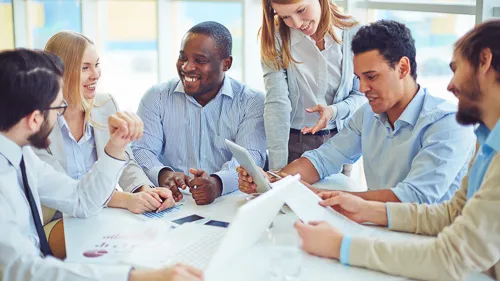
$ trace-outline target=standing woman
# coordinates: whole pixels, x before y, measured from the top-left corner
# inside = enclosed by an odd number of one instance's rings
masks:
[[[51,52],[59,56],[64,61],[63,95],[67,105],[66,110],[59,115],[56,123],[49,137],[51,143],[48,149],[34,150],[38,157],[59,171],[66,173],[75,180],[79,180],[85,175],[104,152],[104,148],[110,137],[107,122],[109,116],[116,114],[127,117],[126,113],[118,112],[118,107],[113,97],[108,94],[96,94],[96,86],[101,74],[98,57],[93,42],[83,35],[73,32],[59,32],[51,37],[46,45],[45,51]],[[127,151],[132,160],[126,165],[118,183],[125,192],[115,191],[107,203],[108,207],[124,208],[136,213],[160,210],[173,206],[174,202],[170,190],[162,188],[155,188],[141,168],[133,159],[133,154],[129,147]],[[61,258],[65,256],[64,235],[61,214],[52,209],[43,207],[44,227],[50,245],[55,255]]]
[[[271,170],[280,169],[301,156],[303,152],[317,148],[343,128],[345,120],[350,117],[366,102],[366,98],[359,91],[359,82],[354,75],[351,45],[352,38],[359,28],[358,23],[350,16],[343,14],[336,5],[328,0],[263,0],[263,24],[260,32],[261,42],[261,54],[266,92],[266,97],[264,117],[266,135],[270,159],[269,166]],[[352,165],[345,165],[342,172],[349,176]]]

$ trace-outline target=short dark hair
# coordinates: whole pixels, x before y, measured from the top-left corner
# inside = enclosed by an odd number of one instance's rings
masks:
[[[55,55],[46,52],[23,49],[18,49],[0,52],[0,131],[7,131],[17,124],[20,120],[36,110],[42,110],[49,107],[57,97],[61,86],[63,73],[63,63],[61,59]]]
[[[219,51],[220,58],[223,59],[230,57],[232,53],[232,37],[230,31],[223,25],[217,22],[211,21],[207,21],[198,24],[189,29],[188,33],[203,34],[212,38],[215,42],[216,47]]]
[[[477,69],[480,64],[480,55],[482,50],[489,48],[492,53],[492,60],[491,65],[498,73],[497,78],[500,82],[500,19],[487,21],[478,25],[468,32],[455,43],[455,50],[458,52]]]
[[[390,20],[381,20],[362,27],[355,35],[352,42],[352,50],[355,55],[377,49],[393,69],[396,63],[403,57],[407,57],[409,59],[411,66],[411,75],[416,81],[417,75],[416,50],[415,43],[410,31],[404,24]]]

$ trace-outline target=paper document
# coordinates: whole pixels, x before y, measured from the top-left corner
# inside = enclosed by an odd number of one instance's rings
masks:
[[[140,222],[129,224],[119,226],[115,225],[107,227],[105,226],[97,229],[95,234],[87,237],[77,251],[78,255],[74,256],[70,262],[91,263],[118,263],[121,257],[127,256],[138,248],[148,251],[156,251],[159,249],[168,249],[173,247],[174,242],[163,239],[175,228],[171,224],[162,222],[158,223],[150,222]]]
[[[371,236],[375,235],[376,231],[375,229],[364,226],[355,222],[340,214],[331,208],[330,207],[326,208],[318,204],[322,199],[316,194],[300,182],[292,182],[290,187],[284,195],[285,196],[284,200],[287,204],[301,220],[307,223],[311,221],[325,221],[342,232],[347,235],[366,236]]]

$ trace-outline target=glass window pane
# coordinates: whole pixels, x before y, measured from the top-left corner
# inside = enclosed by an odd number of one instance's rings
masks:
[[[233,61],[231,69],[227,72],[230,77],[242,81],[243,75],[243,24],[242,19],[243,7],[243,3],[225,2],[197,2],[191,1],[187,2],[180,1],[172,3],[173,14],[178,15],[172,19],[173,36],[172,41],[174,53],[168,55],[178,58],[181,41],[186,32],[193,26],[201,22],[208,21],[215,21],[221,23],[231,32],[233,43],[232,51]],[[175,65],[173,65],[169,74],[169,77],[173,78],[177,76],[175,69]],[[257,35],[254,36],[257,40]]]
[[[428,88],[432,94],[449,100],[456,101],[456,98],[446,90],[452,75],[449,65],[452,56],[453,46],[456,40],[474,26],[475,22],[475,17],[471,15],[459,15],[417,12],[397,11],[375,10],[367,10],[367,22],[372,22],[376,20],[385,19],[398,21],[406,24],[411,31],[415,41],[417,52],[417,65],[418,83],[422,86]]]
[[[157,14],[157,1],[149,1],[137,0],[135,1],[100,1],[98,7],[100,16],[99,37],[95,39],[101,61],[102,76],[99,83],[99,92],[110,93],[116,98],[121,109],[135,111],[145,91],[158,82]]]
[[[81,32],[81,4],[79,0],[30,0],[27,7],[26,16],[29,19],[28,24],[28,29],[30,33],[28,35],[28,47],[31,48],[43,49],[48,39],[54,34],[60,31],[67,30]]]
[[[14,48],[14,38],[12,6],[12,0],[0,0],[0,39],[1,37],[0,44],[0,50],[10,49]]]

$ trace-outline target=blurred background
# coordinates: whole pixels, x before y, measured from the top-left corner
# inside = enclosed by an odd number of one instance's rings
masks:
[[[135,111],[142,96],[148,88],[157,83],[177,77],[175,66],[182,37],[190,27],[202,21],[213,20],[223,24],[232,32],[234,61],[229,75],[256,89],[264,91],[257,35],[262,19],[261,0],[208,0],[204,1],[178,0],[0,0],[0,50],[18,47],[43,48],[50,36],[61,30],[70,30],[80,32],[91,38],[95,42],[101,59],[102,75],[97,91],[110,93],[117,99],[121,109]],[[500,15],[500,0],[359,0],[334,1],[344,12],[354,15],[363,25],[383,18],[403,22],[411,29],[417,48],[418,82],[433,94],[456,102],[455,98],[446,89],[452,74],[448,66],[452,53],[453,43],[475,24]],[[353,176],[359,184],[364,185],[362,166],[358,164]]]
[[[83,33],[95,41],[102,63],[102,78],[99,85],[99,91],[113,94],[123,109],[135,110],[142,95],[153,84],[176,77],[175,63],[182,37],[191,26],[202,21],[213,20],[223,24],[232,32],[234,63],[229,75],[259,90],[263,90],[262,72],[260,66],[257,34],[261,21],[261,0],[216,0],[200,1],[178,0],[0,0],[0,50],[16,47],[42,48],[52,34],[62,30],[71,30]],[[455,100],[445,89],[451,75],[448,65],[451,57],[452,44],[476,23],[495,16],[495,6],[500,6],[500,0],[430,0],[426,2],[415,0],[402,1],[398,0],[347,0],[335,2],[346,12],[352,14],[363,24],[382,19],[391,19],[405,23],[411,29],[416,42],[419,83],[430,89],[432,94]]]

